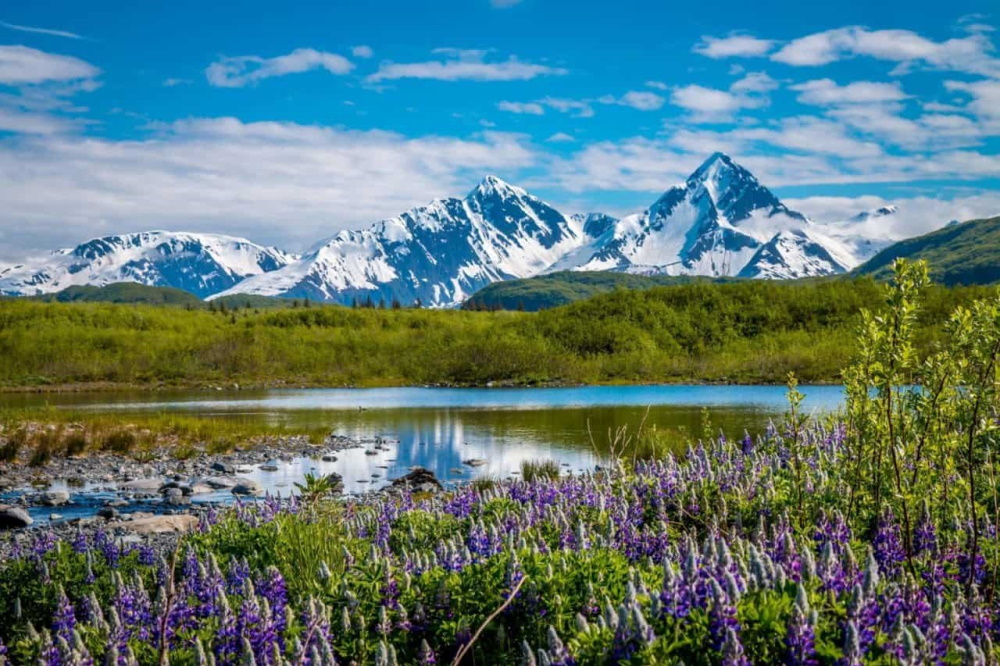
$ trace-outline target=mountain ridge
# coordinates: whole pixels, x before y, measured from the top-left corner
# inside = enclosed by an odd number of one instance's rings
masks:
[[[648,275],[785,279],[846,273],[888,245],[893,240],[884,233],[884,219],[897,213],[890,205],[832,224],[819,224],[787,206],[748,170],[724,153],[713,153],[683,182],[667,189],[644,211],[618,219],[601,213],[567,215],[536,196],[493,175],[487,175],[463,197],[442,197],[359,229],[339,231],[298,256],[229,236],[156,231],[92,239],[73,248],[55,251],[42,260],[0,270],[0,294],[27,295],[57,291],[73,285],[134,281],[144,284],[177,287],[207,299],[243,295],[291,298],[346,304],[365,301],[455,307],[490,283],[563,271],[612,271]]]

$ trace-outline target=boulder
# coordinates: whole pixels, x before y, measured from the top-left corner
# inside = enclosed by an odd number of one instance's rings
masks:
[[[236,475],[236,467],[232,464],[220,461],[216,461],[211,465],[211,469],[216,472],[223,474],[232,475]]]
[[[201,481],[211,489],[215,490],[231,488],[237,484],[238,480],[234,478],[216,477],[206,477]]]
[[[259,483],[253,480],[244,478],[239,478],[230,491],[235,495],[249,495],[254,496],[263,494],[263,488]]]
[[[278,461],[273,459],[259,466],[262,471],[267,471],[271,472],[278,471],[279,469]]]
[[[164,484],[161,479],[153,478],[146,478],[142,479],[137,479],[125,482],[119,488],[135,492],[152,494],[158,492]]]
[[[48,490],[40,493],[36,496],[38,503],[47,506],[60,506],[69,503],[70,495],[67,491],[61,490]]]
[[[0,505],[0,529],[17,529],[30,526],[34,521],[24,509],[4,505]]]
[[[489,462],[483,459],[471,458],[462,461],[464,465],[472,467],[479,467],[487,465]]]
[[[197,527],[199,520],[196,516],[186,515],[151,516],[113,523],[111,527],[120,528],[139,534],[187,533],[191,531]]]
[[[415,467],[407,474],[394,480],[391,487],[396,488],[405,488],[415,492],[427,492],[434,493],[443,490],[443,487],[432,471],[422,467]]]

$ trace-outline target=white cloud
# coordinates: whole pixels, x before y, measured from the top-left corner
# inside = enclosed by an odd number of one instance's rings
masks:
[[[574,142],[577,140],[572,136],[563,132],[559,132],[552,135],[546,139],[547,142],[554,143],[567,143]]]
[[[736,93],[768,93],[780,87],[777,81],[764,72],[750,72],[735,82],[730,87],[730,91]]]
[[[734,156],[770,187],[858,184],[870,186],[876,183],[908,183],[944,179],[958,181],[1000,177],[1000,156],[968,150],[954,150],[928,155],[888,155],[879,151],[878,146],[843,137],[843,129],[831,124],[801,120],[766,129],[742,129],[726,132],[683,131],[657,139],[634,137],[615,142],[607,141],[588,145],[566,158],[553,160],[547,185],[561,187],[569,192],[628,191],[657,193],[684,178],[714,150],[723,150]],[[776,153],[774,145],[785,149]]]
[[[846,197],[814,197],[783,199],[787,205],[820,222],[840,222],[861,211],[870,210],[891,204],[899,208],[895,215],[871,220],[868,233],[893,238],[903,238],[928,233],[945,225],[952,220],[964,221],[1000,215],[1000,193],[988,191],[980,193],[948,197],[914,196],[889,199],[876,196]]]
[[[694,46],[693,51],[699,54],[715,59],[733,57],[762,57],[772,50],[776,42],[772,40],[759,39],[748,35],[732,34],[727,37],[719,38],[708,36],[703,36],[702,41]]]
[[[481,50],[437,49],[432,52],[442,59],[411,63],[383,62],[375,73],[368,76],[366,80],[371,83],[377,83],[389,80],[410,79],[426,79],[446,81],[468,80],[481,81],[510,81],[527,80],[546,75],[563,75],[569,73],[564,69],[520,60],[513,56],[494,62],[486,62],[488,52]]]
[[[901,85],[897,82],[888,83],[865,81],[855,81],[843,86],[839,85],[831,79],[818,79],[791,86],[790,88],[803,94],[798,96],[798,101],[807,104],[822,106],[845,104],[894,102],[903,100],[908,97],[903,91]]]
[[[619,97],[615,97],[611,95],[603,96],[597,100],[603,104],[611,104],[630,107],[642,111],[650,111],[660,109],[666,100],[658,94],[647,91],[630,91]]]
[[[522,136],[488,131],[467,139],[435,136],[411,138],[385,131],[353,131],[280,122],[245,123],[233,118],[193,119],[164,126],[149,139],[116,141],[60,135],[0,139],[0,234],[7,236],[2,245],[9,258],[23,257],[28,249],[50,249],[97,235],[154,228],[230,233],[297,249],[342,229],[394,215],[433,196],[463,193],[486,172],[514,173],[535,164],[538,157]]]
[[[168,78],[163,81],[163,87],[175,87],[177,86],[190,84],[193,82],[189,79],[181,78]]]
[[[903,73],[918,65],[933,69],[955,71],[992,76],[1000,76],[1000,61],[992,56],[993,46],[986,33],[973,33],[965,37],[936,42],[907,30],[870,30],[863,27],[854,26],[820,32],[791,41],[771,56],[772,60],[795,66],[820,66],[853,56],[866,56],[898,63],[895,73]]]
[[[577,100],[561,98],[546,97],[538,101],[539,102],[562,113],[571,113],[577,118],[586,118],[593,117],[594,113],[590,100]]]
[[[1,45],[0,50],[0,84],[13,85],[36,84],[57,81],[71,81],[96,77],[101,72],[98,68],[84,61],[74,57],[49,53],[20,45]]]
[[[849,135],[842,124],[809,116],[782,119],[772,126],[755,128],[744,128],[735,130],[730,134],[739,139],[765,143],[769,145],[810,154],[826,154],[841,157],[875,157],[881,155],[883,151],[876,143],[861,140]]]
[[[499,110],[517,114],[540,115],[544,115],[545,111],[544,107],[540,104],[535,102],[527,102],[527,103],[507,101],[501,101],[496,105]]]
[[[687,120],[696,123],[727,122],[732,120],[735,113],[742,109],[760,108],[770,103],[766,92],[772,88],[771,84],[772,80],[765,73],[766,80],[753,73],[731,85],[730,91],[706,87],[695,84],[675,88],[671,96],[671,103],[692,113]]]
[[[660,81],[653,80],[645,81],[645,85],[648,87],[663,91],[669,90],[669,86],[665,83]]]
[[[673,104],[682,108],[702,114],[730,114],[740,109],[742,105],[738,96],[726,91],[706,87],[695,84],[675,88],[670,99]]]
[[[983,80],[972,82],[946,81],[945,86],[947,90],[966,93],[972,97],[972,101],[968,105],[968,109],[981,118],[987,120],[1000,121],[1000,81],[992,80]]]
[[[352,55],[356,57],[365,59],[373,57],[374,53],[372,47],[365,45],[358,45],[351,48]]]
[[[350,61],[341,55],[319,51],[309,48],[299,48],[286,55],[268,58],[253,55],[233,57],[224,57],[209,66],[206,70],[206,76],[210,84],[219,87],[241,87],[259,82],[263,79],[310,71],[316,69],[323,69],[333,74],[341,75],[349,73],[355,67]]]
[[[4,106],[0,106],[0,131],[31,134],[51,134],[68,131],[74,128],[76,124],[70,121],[48,113],[30,112]]]
[[[0,20],[0,26],[12,30],[30,33],[41,34],[52,36],[56,36],[79,40],[84,38],[80,35],[67,31],[27,26],[8,23]]]

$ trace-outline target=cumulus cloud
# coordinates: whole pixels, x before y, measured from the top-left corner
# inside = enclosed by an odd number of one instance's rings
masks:
[[[945,86],[947,90],[965,93],[971,96],[972,100],[968,105],[968,109],[986,121],[1000,121],[1000,81],[994,80],[982,80],[973,82],[946,81]]]
[[[693,47],[693,52],[715,59],[734,57],[762,57],[772,50],[776,43],[774,40],[761,39],[748,35],[732,34],[726,37],[718,38],[703,35],[702,41]]]
[[[992,55],[993,45],[986,33],[976,32],[963,37],[937,42],[907,30],[870,30],[864,27],[852,26],[815,33],[791,41],[771,56],[772,60],[794,66],[818,66],[855,56],[865,56],[897,63],[894,73],[903,73],[917,66],[991,76],[1000,76],[1000,61]]]
[[[355,66],[346,58],[340,55],[307,48],[299,48],[286,55],[269,58],[253,55],[221,58],[206,69],[206,77],[212,86],[234,88],[254,84],[265,79],[321,69],[337,75],[348,74]]]
[[[778,87],[778,83],[764,72],[752,72],[732,84],[728,90],[715,89],[695,84],[677,87],[672,91],[671,103],[692,113],[689,120],[693,122],[718,122],[731,120],[734,114],[742,109],[763,107],[769,103],[768,93]]]
[[[74,57],[50,53],[19,45],[1,45],[0,50],[0,85],[13,85],[36,84],[57,81],[71,81],[96,77],[101,72],[98,68],[84,61]]]
[[[488,131],[469,138],[430,136],[411,138],[385,131],[353,131],[281,122],[245,123],[233,118],[192,119],[160,127],[147,139],[114,141],[61,135],[11,138],[0,141],[0,229],[7,258],[23,257],[29,249],[49,249],[98,235],[154,228],[230,233],[298,250],[326,235],[398,213],[431,197],[462,193],[486,173],[493,171],[512,173],[535,164],[538,156],[522,136]]]
[[[841,86],[830,79],[818,79],[791,86],[790,88],[801,93],[797,100],[803,103],[820,106],[847,104],[893,102],[904,100],[907,96],[898,82],[887,83],[883,82],[857,81]]]
[[[372,47],[365,45],[358,45],[351,48],[352,55],[358,58],[363,58],[365,59],[373,57],[374,53]]]
[[[577,141],[573,136],[563,132],[559,132],[552,135],[546,139],[547,142],[554,143],[569,143]]]
[[[406,63],[383,62],[377,71],[366,78],[369,83],[378,83],[386,81],[404,79],[425,79],[445,81],[469,80],[476,81],[512,81],[529,80],[540,76],[553,75],[563,75],[569,73],[566,69],[520,60],[514,56],[510,56],[505,60],[487,61],[488,52],[483,50],[457,49],[443,48],[432,51],[439,59],[420,62]]]

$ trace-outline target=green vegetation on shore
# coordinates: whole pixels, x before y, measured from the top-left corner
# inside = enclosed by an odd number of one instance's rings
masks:
[[[204,416],[167,413],[107,413],[47,408],[0,410],[0,463],[21,462],[40,467],[52,459],[98,453],[111,453],[140,459],[150,456],[157,450],[168,450],[173,457],[181,458],[200,452],[217,454],[255,445],[269,438],[302,436],[314,443],[320,443],[328,433],[328,428],[317,426],[287,425],[255,419],[223,419]]]
[[[878,305],[882,288],[871,279],[785,283],[754,281],[730,283],[699,282],[637,291],[618,291],[539,313],[369,309],[315,306],[266,311],[242,310],[212,311],[89,303],[43,303],[21,300],[0,301],[0,388],[39,387],[74,384],[211,386],[220,384],[337,386],[446,384],[450,385],[649,382],[780,382],[792,370],[805,382],[837,381],[853,347],[861,310]],[[916,340],[918,352],[927,351],[951,309],[990,292],[987,288],[931,289],[921,315]]]

